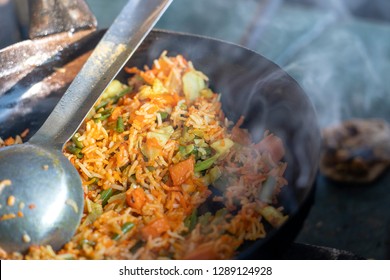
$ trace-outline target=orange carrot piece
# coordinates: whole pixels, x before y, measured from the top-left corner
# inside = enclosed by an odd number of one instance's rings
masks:
[[[136,67],[124,67],[125,72],[126,72],[130,74],[137,74],[141,71]]]
[[[142,208],[146,202],[147,198],[144,190],[143,189],[143,188],[132,188],[126,191],[126,201],[129,206],[137,210],[141,211]]]
[[[170,228],[168,220],[164,217],[162,218],[158,218],[153,221],[147,225],[143,228],[142,227],[141,233],[144,240],[146,240],[150,237],[154,238],[159,236],[168,231]]]
[[[194,174],[194,161],[193,157],[191,157],[187,159],[169,167],[169,171],[172,181],[174,185],[180,185],[182,184],[189,178]]]
[[[122,107],[115,107],[115,108],[111,114],[110,116],[110,120],[116,121],[118,118],[122,113]]]
[[[145,82],[151,85],[152,85],[155,79],[156,78],[154,72],[153,74],[152,70],[148,70],[150,71],[140,72],[140,76],[144,79]]]
[[[10,137],[5,140],[4,141],[5,145],[10,146],[8,145],[13,145],[15,143],[15,139],[12,137]]]
[[[177,94],[161,94],[156,96],[155,96],[152,101],[152,102],[161,106],[165,105],[176,106],[180,98]]]

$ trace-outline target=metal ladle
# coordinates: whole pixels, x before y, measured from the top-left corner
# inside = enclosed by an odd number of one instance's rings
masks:
[[[70,240],[80,222],[84,206],[84,194],[79,174],[62,152],[63,146],[76,131],[105,88],[125,64],[173,0],[130,0],[115,20],[69,87],[46,121],[36,134],[25,144],[9,146],[0,150],[0,247],[7,252],[24,252],[32,245],[51,245],[56,251]]]

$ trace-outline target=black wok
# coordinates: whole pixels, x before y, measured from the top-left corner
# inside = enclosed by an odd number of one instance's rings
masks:
[[[266,238],[244,244],[240,249],[237,258],[244,259],[265,259],[280,258],[299,232],[313,202],[314,186],[320,147],[320,135],[313,106],[299,85],[288,74],[275,64],[258,54],[242,47],[209,38],[158,30],[154,30],[148,36],[127,65],[141,67],[146,64],[150,65],[165,49],[169,55],[182,54],[193,62],[194,66],[205,73],[210,79],[211,88],[222,95],[221,99],[224,112],[229,119],[235,122],[241,115],[245,116],[244,127],[248,128],[255,141],[268,129],[283,139],[286,149],[285,161],[289,164],[285,174],[289,184],[281,192],[279,202],[285,209],[290,218],[284,225],[277,229],[270,229]],[[60,33],[18,43],[0,51],[0,137],[5,138],[20,133],[28,127],[31,135],[40,127],[63,93],[91,50],[103,34],[105,30],[95,31],[90,29],[77,32],[71,36],[67,33]],[[123,72],[116,78],[123,81],[129,76]]]

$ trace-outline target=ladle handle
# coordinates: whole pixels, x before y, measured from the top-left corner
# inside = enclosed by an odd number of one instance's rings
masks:
[[[45,122],[35,135],[28,142],[43,145],[50,145],[60,149],[79,127],[103,91],[125,64],[155,24],[172,1],[173,0],[130,0],[125,6],[112,25],[105,34],[91,55]]]

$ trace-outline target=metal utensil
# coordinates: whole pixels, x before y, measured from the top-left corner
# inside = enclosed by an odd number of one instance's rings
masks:
[[[9,252],[14,251],[26,251],[32,244],[50,245],[56,250],[62,247],[73,235],[80,221],[83,210],[84,195],[79,175],[74,167],[62,153],[62,149],[64,145],[78,128],[105,88],[127,61],[166,9],[173,0],[130,0],[113,23],[44,124],[34,136],[25,144],[10,146],[0,150],[0,247]]]

